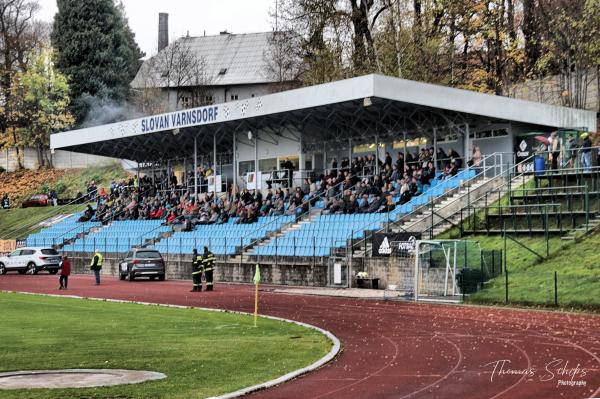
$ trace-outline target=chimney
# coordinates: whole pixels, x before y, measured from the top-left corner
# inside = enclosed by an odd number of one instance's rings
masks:
[[[158,50],[159,52],[168,46],[169,42],[168,31],[168,13],[159,13],[159,21],[158,44]]]

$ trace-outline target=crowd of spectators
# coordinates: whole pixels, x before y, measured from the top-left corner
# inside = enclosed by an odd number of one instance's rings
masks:
[[[200,192],[196,201],[193,195],[193,188],[179,185],[174,174],[151,177],[146,175],[138,181],[137,177],[111,182],[108,191],[92,182],[86,186],[89,199],[96,202],[96,208],[89,206],[80,220],[107,223],[114,220],[162,220],[165,224],[180,225],[183,230],[191,230],[196,224],[218,224],[227,223],[231,217],[237,217],[236,223],[255,223],[260,216],[298,215],[308,211],[310,206],[322,202],[324,214],[341,214],[387,212],[419,195],[427,189],[433,179],[443,179],[456,175],[463,164],[460,156],[453,150],[447,155],[442,150],[438,150],[438,160],[444,171],[437,177],[434,162],[433,149],[424,149],[417,154],[408,153],[405,161],[403,152],[397,153],[395,161],[388,152],[382,160],[377,161],[374,155],[354,157],[351,162],[346,157],[339,165],[334,158],[330,168],[323,173],[305,180],[301,186],[290,188],[286,187],[270,188],[264,191],[243,189],[236,192],[230,189],[227,195],[215,197],[212,193]],[[211,168],[201,168],[200,178],[206,179],[213,173]]]

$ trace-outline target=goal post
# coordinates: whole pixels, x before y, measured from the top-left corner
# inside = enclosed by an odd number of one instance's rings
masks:
[[[413,298],[415,301],[424,300],[440,301],[459,300],[464,294],[465,284],[461,284],[466,274],[465,270],[480,269],[483,257],[478,241],[456,240],[418,240],[415,245],[414,264]]]

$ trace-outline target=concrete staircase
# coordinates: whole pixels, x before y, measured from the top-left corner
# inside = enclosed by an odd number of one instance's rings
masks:
[[[600,229],[600,215],[597,214],[590,218],[587,224],[583,224],[572,230],[571,230],[561,237],[561,240],[565,240],[568,241],[572,240],[576,240],[584,236],[592,233]]]
[[[254,255],[255,249],[260,246],[266,245],[273,241],[277,238],[284,236],[288,232],[298,230],[301,226],[305,224],[310,223],[316,219],[321,213],[322,209],[318,208],[312,208],[309,212],[304,214],[294,223],[284,227],[279,231],[270,234],[263,239],[246,248],[241,255],[237,255],[230,260],[233,262],[239,262],[241,257],[244,259],[246,259],[250,256]]]
[[[440,234],[450,228],[452,224],[445,221],[457,216],[460,218],[460,211],[468,205],[488,192],[497,188],[503,183],[502,179],[480,178],[465,185],[456,191],[445,195],[438,198],[438,202],[434,204],[432,211],[430,206],[425,206],[418,210],[402,218],[399,222],[395,223],[391,230],[394,232],[400,232],[404,231],[413,232],[424,232],[431,229],[432,224],[439,229],[436,233]]]
[[[424,233],[423,239],[429,238],[432,227],[431,237],[437,237],[460,223],[461,219],[461,210],[463,219],[467,218],[486,205],[485,194],[499,188],[505,184],[507,180],[497,177],[495,178],[482,178],[473,182],[468,186],[463,187],[458,191],[441,199],[438,203],[433,206],[433,212],[430,207],[423,208],[421,212],[413,213],[408,219],[404,221],[392,230],[396,232],[404,231]],[[511,181],[511,185],[514,189],[529,181],[532,177],[525,178],[518,176]]]

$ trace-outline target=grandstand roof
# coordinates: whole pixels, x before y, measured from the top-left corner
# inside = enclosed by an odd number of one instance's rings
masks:
[[[277,145],[277,137],[283,136],[299,140],[301,131],[304,146],[318,145],[324,141],[346,140],[351,137],[355,143],[367,142],[377,136],[382,139],[401,137],[405,131],[409,137],[428,135],[435,127],[440,135],[460,131],[467,124],[475,129],[499,123],[518,122],[531,126],[531,130],[542,129],[575,129],[596,131],[596,116],[594,112],[554,106],[378,75],[367,75],[359,77],[232,102],[178,111],[83,129],[53,134],[51,138],[51,148],[136,160],[140,162],[192,156],[194,137],[198,138],[199,153],[208,153],[212,151],[213,136],[217,136],[218,152],[230,152],[234,132],[238,133],[238,140],[243,141],[247,131],[261,130],[268,133],[273,144]]]

